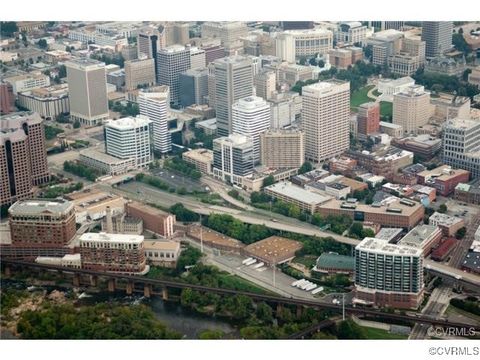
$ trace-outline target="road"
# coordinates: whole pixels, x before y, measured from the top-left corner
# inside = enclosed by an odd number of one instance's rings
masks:
[[[451,288],[446,285],[441,285],[433,290],[431,295],[426,305],[422,310],[421,313],[426,316],[436,319],[440,319],[448,306],[451,294]],[[416,323],[409,337],[409,340],[416,339],[425,339],[426,337],[430,337],[429,331],[428,331],[431,326],[426,324]]]
[[[477,212],[470,220],[466,225],[467,231],[465,236],[459,243],[452,253],[451,258],[449,264],[451,267],[460,268],[464,259],[474,240],[474,236],[476,231],[480,225],[480,212]]]

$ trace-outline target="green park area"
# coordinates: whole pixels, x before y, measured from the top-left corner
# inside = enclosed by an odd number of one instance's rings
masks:
[[[355,91],[351,94],[350,105],[352,110],[356,110],[357,107],[362,104],[367,102],[372,101],[367,95],[370,90],[374,87],[374,85],[370,85],[360,88],[359,90]]]

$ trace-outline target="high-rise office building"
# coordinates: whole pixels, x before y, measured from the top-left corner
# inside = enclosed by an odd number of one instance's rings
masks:
[[[480,178],[480,121],[467,119],[458,119],[447,120],[443,128],[443,162],[448,165],[454,168],[458,168],[470,171],[472,178]]]
[[[206,62],[206,66],[211,63],[217,59],[223,58],[225,55],[225,48],[222,46],[218,44],[208,44],[200,46],[202,47],[200,48],[205,51]]]
[[[253,163],[253,143],[252,139],[246,136],[235,134],[233,134],[226,137],[221,137],[214,140],[213,145],[214,160],[213,165],[213,176],[224,181],[229,181],[234,184],[242,184],[242,178],[252,174],[254,166]]]
[[[269,130],[260,134],[261,165],[271,168],[297,168],[301,167],[305,160],[305,151],[304,132],[297,130],[283,130],[278,129],[274,130]]]
[[[2,116],[0,120],[1,125],[0,136],[0,206],[11,204],[18,200],[27,198],[32,195],[32,187],[44,184],[48,182],[50,177],[48,167],[45,140],[45,132],[42,118],[37,113],[27,112],[21,112]]]
[[[276,74],[274,71],[267,70],[261,71],[254,77],[254,83],[255,87],[256,95],[266,100],[270,100],[273,96],[276,90]]]
[[[189,41],[189,24],[184,22],[172,22],[174,23],[169,23],[165,26],[166,38],[166,46],[169,46],[177,44],[182,45],[186,45]]]
[[[243,135],[252,138],[254,148],[253,159],[255,164],[259,163],[261,158],[260,149],[260,134],[269,129],[271,125],[271,113],[269,103],[260,97],[251,96],[243,98],[235,102],[232,107],[232,133]]]
[[[371,134],[379,132],[380,114],[380,107],[379,103],[375,102],[370,102],[362,104],[358,107],[357,121],[358,123],[357,131],[359,135],[367,136]]]
[[[1,82],[0,85],[0,112],[3,116],[3,114],[7,114],[14,111],[15,107],[14,108],[15,98],[13,92],[13,88],[10,84],[5,82]]]
[[[421,248],[392,244],[385,240],[373,238],[365,238],[355,249],[355,270],[354,274],[355,284],[355,295],[354,302],[373,305],[381,307],[418,308],[423,298],[423,252]]]
[[[162,49],[157,53],[158,75],[157,83],[161,85],[167,85],[170,89],[170,102],[178,106],[180,100],[179,85],[179,79],[180,73],[184,72],[190,69],[191,64],[190,60],[190,49],[180,45],[173,45]]]
[[[423,21],[422,24],[422,40],[426,42],[425,54],[427,58],[437,57],[442,55],[448,50],[452,49],[453,22],[449,21]]]
[[[138,99],[140,114],[148,117],[152,122],[152,130],[151,130],[153,141],[153,148],[155,151],[163,154],[171,151],[171,137],[168,126],[167,113],[169,106],[169,88],[164,85],[165,91],[161,92],[155,89],[151,90],[144,90],[139,92]]]
[[[214,63],[210,63],[207,67],[208,73],[207,81],[208,87],[208,104],[211,108],[215,109],[216,108],[216,104],[215,99],[216,98],[215,67]]]
[[[127,91],[136,89],[140,86],[149,86],[154,85],[156,81],[155,74],[155,68],[154,59],[150,58],[143,58],[130,61],[126,61],[124,65],[125,67],[125,88]]]
[[[303,87],[302,92],[302,113],[303,129],[305,133],[305,155],[307,160],[317,163],[327,160],[342,153],[349,148],[350,96],[350,83],[331,81],[326,82],[321,82]]]
[[[134,159],[136,168],[140,168],[148,166],[152,162],[153,158],[151,153],[150,142],[150,128],[152,121],[146,116],[140,114],[135,117],[128,117],[115,120],[109,120],[105,125],[105,137],[106,153],[121,159]]]
[[[292,30],[309,29],[313,29],[314,27],[314,22],[312,21],[281,21],[280,23],[280,27],[284,30]]]
[[[207,103],[208,93],[208,69],[205,68],[201,69],[191,69],[186,71],[180,74],[179,83],[180,81],[180,103],[184,108],[193,104],[202,105]]]
[[[205,50],[195,47],[190,47],[190,68],[193,69],[201,69],[205,68],[206,64],[206,57]]]
[[[148,58],[153,58],[155,65],[155,75],[158,80],[158,75],[157,52],[162,48],[166,47],[165,30],[163,26],[157,29],[151,28],[146,29],[138,34],[137,41],[138,57],[146,56]]]
[[[109,118],[109,110],[108,106],[106,72],[104,63],[88,58],[69,60],[65,64],[67,72],[67,80],[69,88],[70,114],[71,119],[75,120],[79,120],[82,124],[91,126],[99,123]]]
[[[417,133],[418,128],[426,124],[432,114],[432,106],[430,103],[430,93],[425,91],[423,86],[419,85],[414,85],[401,92],[394,94],[393,99],[393,124],[402,126],[404,133]]]
[[[253,84],[252,61],[250,58],[242,56],[231,56],[220,59],[214,60],[215,82],[215,102],[217,121],[217,133],[222,136],[226,136],[232,133],[232,106],[235,101],[253,95]]]

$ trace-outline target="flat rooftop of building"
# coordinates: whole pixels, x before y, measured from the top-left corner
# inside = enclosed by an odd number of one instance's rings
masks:
[[[270,237],[246,246],[244,250],[253,256],[257,256],[266,259],[272,263],[285,260],[285,258],[291,256],[297,251],[302,249],[303,245],[301,242],[281,237],[275,236]]]
[[[30,125],[35,125],[43,122],[43,120],[38,113],[31,111],[20,111],[22,112],[17,112],[4,115],[0,116],[0,132],[6,132],[17,129],[21,129],[24,122],[26,122]]]
[[[458,190],[471,193],[474,194],[480,194],[480,179],[477,179],[473,181],[467,184],[468,183],[460,183],[456,186],[455,190]]]
[[[463,175],[468,175],[469,171],[461,169],[454,169],[447,165],[443,165],[431,170],[426,170],[417,174],[417,175],[427,179],[429,177],[443,181],[447,181],[458,176]]]
[[[115,194],[105,192],[98,190],[85,189],[81,191],[72,193],[64,196],[68,199],[72,201],[75,205],[77,211],[81,211],[116,201],[123,201],[122,197]]]
[[[169,213],[155,207],[135,201],[129,201],[127,205],[130,207],[146,212],[153,215],[161,216],[165,217],[169,216],[173,216],[173,215]]]
[[[180,244],[179,242],[164,240],[145,240],[144,242],[144,246],[145,250],[161,250],[174,251],[178,251],[180,248]]]
[[[94,66],[102,68],[105,68],[105,63],[102,62],[88,57],[83,57],[81,58],[77,58],[71,59],[65,63],[67,64],[65,65],[70,64],[81,67],[87,67]]]
[[[416,212],[420,207],[423,207],[423,205],[412,201],[412,207],[405,204],[402,204],[400,199],[396,199],[392,201],[387,204],[374,204],[370,205],[362,204],[349,204],[342,200],[332,199],[324,204],[320,205],[320,208],[329,209],[347,210],[354,211],[359,211],[371,213],[382,214],[391,214],[405,216],[409,216]],[[342,207],[345,203],[349,207]]]
[[[227,247],[232,248],[241,249],[245,247],[243,243],[233,238],[227,236],[205,227],[201,231],[200,226],[196,225],[189,228],[188,233],[195,237],[199,239],[202,237],[204,242]]]
[[[480,253],[478,252],[468,252],[464,259],[462,263],[462,267],[474,272],[479,273],[480,273]]]
[[[410,174],[415,175],[422,172],[426,170],[426,167],[423,165],[419,163],[415,163],[417,164],[413,164],[406,167],[401,170],[403,174]]]
[[[467,130],[480,125],[480,121],[479,120],[471,119],[463,119],[457,118],[455,119],[449,120],[445,123],[445,127],[450,129]]]
[[[339,182],[345,185],[350,187],[352,190],[352,191],[365,189],[369,187],[368,186],[366,183],[353,179],[346,177],[344,177],[340,179]]]
[[[367,237],[359,244],[356,247],[357,250],[361,250],[373,252],[381,254],[397,255],[408,256],[421,256],[422,252],[422,249],[401,245],[391,244],[384,240],[375,238],[371,238]]]
[[[126,117],[116,120],[108,120],[105,125],[107,127],[114,128],[120,130],[126,130],[130,129],[144,126],[148,126],[148,125],[153,122],[146,116],[140,115],[135,116],[137,117]]]
[[[396,244],[422,248],[421,247],[426,240],[429,240],[431,236],[441,230],[436,226],[430,225],[426,225],[422,224],[415,227]]]
[[[437,212],[434,212],[429,218],[430,221],[434,221],[437,222],[442,225],[449,226],[459,223],[464,221],[464,220],[458,217],[452,216],[445,214]]]
[[[382,240],[389,241],[387,242],[391,241],[400,235],[403,231],[403,229],[399,228],[381,228],[381,229],[375,236],[375,238]]]
[[[9,213],[12,215],[37,215],[49,213],[54,214],[60,214],[64,213],[69,210],[73,207],[73,203],[69,201],[62,199],[30,199],[18,201],[12,205],[9,209]]]
[[[208,149],[198,148],[200,149],[193,149],[182,153],[182,156],[186,156],[193,159],[204,162],[212,162],[213,160],[213,151]]]
[[[355,266],[355,261],[354,257],[350,256],[340,255],[339,254],[330,252],[328,253],[325,252],[320,255],[317,260],[316,263],[317,268],[338,269],[348,271],[353,271]]]
[[[379,84],[383,84],[387,86],[397,87],[398,86],[403,86],[416,83],[414,79],[408,76],[407,77],[403,77],[396,79],[389,79],[387,78],[379,79]]]
[[[273,192],[287,197],[292,198],[298,201],[309,204],[314,205],[322,204],[328,201],[331,197],[321,195],[304,189],[293,184],[289,182],[285,181],[286,182],[281,182],[271,185],[265,188]]]
[[[382,121],[379,122],[380,126],[381,126],[392,129],[400,129],[403,127],[400,125],[391,123]]]
[[[98,150],[94,149],[85,149],[80,152],[80,155],[97,160],[103,163],[110,164],[115,164],[125,162],[130,160],[128,159],[123,159],[117,158],[108,154],[107,154],[103,151]]]
[[[112,234],[101,232],[99,233],[85,233],[80,236],[80,245],[82,245],[82,242],[106,242],[127,243],[141,244],[144,240],[144,235],[120,234]]]

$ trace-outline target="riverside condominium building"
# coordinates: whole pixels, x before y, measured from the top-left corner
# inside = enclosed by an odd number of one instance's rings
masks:
[[[140,168],[148,166],[152,162],[153,158],[150,147],[150,128],[152,121],[146,116],[138,115],[135,117],[128,117],[117,120],[110,120],[105,125],[105,135],[106,153],[121,159],[135,159],[135,167]]]
[[[107,92],[107,86],[105,64],[89,58],[83,58],[66,62],[68,89],[69,87],[70,116],[72,120],[79,120],[82,124],[90,126],[100,123],[104,120],[108,119],[109,115]]]
[[[355,249],[355,295],[354,302],[364,304],[372,304],[379,307],[412,308],[417,308],[422,301],[424,288],[423,281],[423,250],[419,248],[392,244],[385,240],[373,238],[365,238]]]
[[[303,129],[305,133],[305,154],[306,160],[317,163],[325,161],[339,155],[349,148],[350,97],[350,84],[345,82],[330,81],[328,82],[321,82],[303,87],[302,92],[302,113]]]
[[[254,161],[257,165],[260,161],[261,156],[260,151],[260,135],[270,128],[271,118],[270,105],[262,98],[254,96],[250,96],[239,100],[232,105],[232,132],[236,134],[244,135],[252,138],[253,142],[253,152]]]

